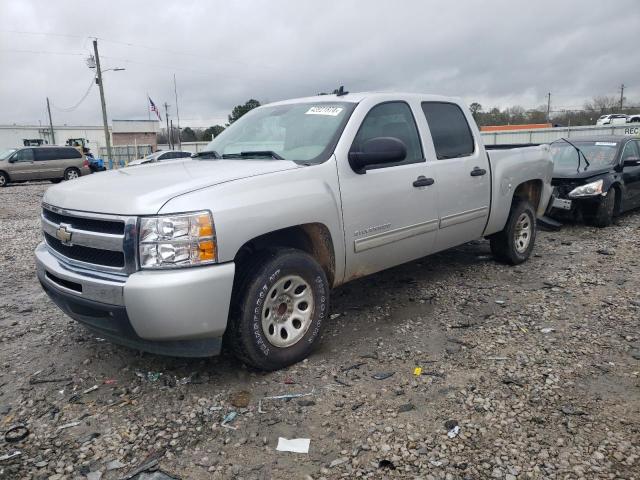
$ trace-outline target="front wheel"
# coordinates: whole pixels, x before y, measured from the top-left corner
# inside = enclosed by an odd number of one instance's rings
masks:
[[[9,182],[8,176],[4,172],[0,172],[0,188],[2,187],[6,187]]]
[[[64,173],[64,179],[68,181],[71,180],[79,178],[81,176],[80,171],[76,168],[68,168]]]
[[[528,201],[521,200],[514,203],[512,207],[506,224],[503,230],[491,236],[490,241],[491,250],[496,260],[513,265],[522,263],[530,257],[534,245],[536,234],[536,222],[534,209]]]
[[[601,197],[597,204],[588,208],[583,211],[583,217],[586,223],[592,226],[603,228],[612,224],[615,212],[615,208],[617,192],[616,188],[611,188],[605,197]]]
[[[271,249],[257,253],[238,267],[237,280],[234,285],[233,304],[225,340],[236,356],[250,366],[262,370],[273,371],[296,363],[307,357],[319,342],[321,330],[329,309],[329,286],[325,273],[317,262],[309,255],[296,249]]]

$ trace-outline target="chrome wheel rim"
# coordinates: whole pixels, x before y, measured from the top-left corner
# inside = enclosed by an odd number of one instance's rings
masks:
[[[531,240],[532,228],[532,222],[530,217],[527,213],[522,213],[518,219],[516,223],[515,234],[515,248],[518,253],[524,253],[527,249],[529,245]]]
[[[4,175],[0,175],[0,187],[5,185],[6,183],[6,177],[5,179]]]
[[[304,279],[297,275],[289,275],[280,279],[272,286],[267,295],[262,310],[262,327],[265,337],[273,346],[281,348],[291,347],[301,340],[311,325],[314,308],[314,301],[311,287]]]
[[[75,179],[79,177],[78,173],[74,170],[70,170],[67,174],[67,179],[70,180]]]

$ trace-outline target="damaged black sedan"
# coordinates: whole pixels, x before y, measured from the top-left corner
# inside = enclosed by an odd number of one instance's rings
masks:
[[[604,227],[611,224],[614,217],[623,212],[640,206],[640,138],[625,136],[599,136],[574,139],[560,139],[550,144],[554,165],[552,185],[554,189],[548,212],[549,216],[557,220],[582,220],[589,225]]]

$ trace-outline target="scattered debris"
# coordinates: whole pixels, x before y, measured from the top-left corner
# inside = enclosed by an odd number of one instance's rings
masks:
[[[444,425],[446,430],[449,431],[459,425],[457,420],[447,420]]]
[[[98,389],[100,387],[97,385],[95,385],[83,391],[82,392],[83,395],[94,391]]]
[[[251,397],[251,393],[245,390],[241,390],[243,391],[238,391],[232,394],[230,398],[230,402],[234,407],[239,408],[247,408],[250,402]]]
[[[407,412],[411,411],[415,409],[415,407],[413,404],[409,403],[401,405],[398,408],[398,412],[401,413]]]
[[[366,362],[360,362],[344,368],[340,371],[345,372],[355,369],[359,369],[361,366],[366,365]]]
[[[372,376],[373,379],[378,380],[383,380],[388,378],[394,375],[396,373],[394,372],[380,372],[373,375]]]
[[[77,421],[73,421],[75,422],[70,422],[62,425],[57,428],[58,431],[64,430],[70,428],[77,426],[81,424],[81,422]]]
[[[379,461],[378,466],[379,469],[388,469],[395,470],[396,468],[395,464],[392,461],[384,459]]]
[[[109,461],[106,465],[106,470],[109,471],[116,470],[122,468],[126,466],[126,464],[116,459],[116,460]]]
[[[460,431],[460,427],[461,426],[457,425],[452,428],[452,429],[448,431],[447,435],[449,438],[453,438],[457,437]]]
[[[19,442],[26,438],[30,434],[30,430],[24,425],[20,424],[12,427],[7,430],[4,435],[5,442],[14,443]]]
[[[544,334],[546,334],[551,333],[555,331],[555,329],[550,327],[546,327],[541,329],[540,328],[540,332]]]
[[[420,367],[415,367],[413,371],[413,375],[416,376],[420,376],[422,373],[422,368]]]
[[[306,438],[287,439],[282,437],[278,437],[278,443],[276,449],[278,451],[298,453],[308,453],[310,445],[310,439]]]
[[[597,253],[602,255],[609,256],[615,255],[615,251],[604,248],[601,248],[596,251]]]
[[[235,430],[238,428],[233,426],[227,425],[232,422],[237,416],[238,415],[236,411],[231,411],[224,417],[220,425],[225,428]]]
[[[153,453],[147,456],[139,465],[134,468],[123,477],[122,476],[122,480],[129,480],[144,472],[157,468],[159,462],[165,454],[164,450],[163,452],[157,453]]]
[[[17,457],[22,455],[22,452],[20,451],[14,451],[14,452],[6,454],[0,456],[0,462],[3,462]]]

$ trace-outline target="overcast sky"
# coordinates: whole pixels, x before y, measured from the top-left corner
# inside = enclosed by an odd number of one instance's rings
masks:
[[[621,82],[629,102],[640,104],[640,46],[638,42],[640,0],[604,1],[600,0],[400,1],[291,0],[231,1],[195,0],[174,2],[130,0],[90,1],[0,0],[0,124],[46,123],[46,96],[52,100],[54,124],[101,124],[101,114],[98,90],[95,84],[82,104],[71,113],[58,110],[76,105],[91,84],[93,74],[84,61],[92,51],[91,37],[98,37],[103,69],[124,66],[125,71],[104,73],[109,120],[147,118],[147,92],[158,106],[167,101],[174,110],[173,75],[177,78],[181,126],[207,126],[225,121],[231,107],[252,98],[267,102],[332,90],[342,84],[350,91],[409,91],[461,96],[469,103],[477,100],[486,108],[519,104],[528,109],[546,103],[546,92],[552,92],[552,109],[579,108],[594,95],[618,95]]]

